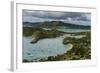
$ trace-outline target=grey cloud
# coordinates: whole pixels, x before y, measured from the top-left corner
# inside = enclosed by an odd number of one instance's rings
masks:
[[[42,18],[45,20],[46,19],[61,19],[65,20],[69,18],[73,20],[77,20],[86,21],[90,21],[91,19],[91,14],[89,13],[75,12],[62,12],[48,11],[37,11],[33,10],[35,11],[31,10],[23,10],[23,18],[28,17],[29,17],[33,18],[31,17],[35,18],[33,17]]]

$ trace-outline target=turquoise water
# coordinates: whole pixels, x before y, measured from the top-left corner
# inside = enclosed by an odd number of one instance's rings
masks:
[[[68,32],[80,32],[89,31],[91,30],[81,29],[58,29],[59,31]]]
[[[90,31],[90,29],[76,29],[64,28],[60,28],[56,30],[59,30],[57,31],[69,32],[79,32]],[[52,30],[49,28],[42,28],[46,30]]]
[[[41,59],[45,59],[50,56],[57,56],[58,54],[62,54],[65,53],[69,48],[70,50],[70,45],[64,45],[62,44],[63,38],[62,37],[49,39],[43,39],[38,41],[37,43],[33,44],[29,43],[33,40],[32,39],[31,37],[23,37],[23,59],[26,59],[30,61],[33,60],[33,61],[37,61]]]
[[[29,37],[23,37],[23,42],[22,40],[23,44],[23,59],[27,59],[27,60],[31,61],[31,60],[35,62],[35,61],[39,61],[41,59],[47,59],[47,57],[52,56],[57,56],[59,53],[59,55],[64,53],[70,49],[71,49],[71,45],[65,45],[62,43],[64,38],[67,37],[73,37],[80,38],[84,36],[85,35],[73,36],[69,35],[71,34],[66,34],[60,37],[54,38],[52,38],[44,39],[40,40],[36,43],[32,44],[30,42],[32,41],[32,37],[31,36]],[[91,30],[87,30],[75,29],[65,29],[67,30],[64,29],[60,30],[62,29],[58,29],[58,30],[66,32],[78,32],[89,31]],[[48,30],[50,29],[45,29]]]

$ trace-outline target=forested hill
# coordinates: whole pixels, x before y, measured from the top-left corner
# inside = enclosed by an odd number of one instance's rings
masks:
[[[44,28],[49,27],[62,27],[62,26],[70,28],[72,28],[76,29],[74,28],[79,29],[90,29],[92,27],[88,25],[87,26],[85,25],[80,25],[82,24],[78,25],[78,24],[67,23],[60,21],[46,21],[44,22],[38,22],[34,23],[30,22],[23,22],[23,26],[26,27],[38,27],[36,26],[41,27],[46,27]]]

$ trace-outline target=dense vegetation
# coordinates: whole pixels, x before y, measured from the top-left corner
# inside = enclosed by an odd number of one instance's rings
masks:
[[[32,40],[31,44],[32,43],[36,43],[38,40],[46,38],[55,38],[62,35],[63,33],[64,32],[60,32],[54,29],[55,30],[47,30],[37,31],[33,32],[32,37],[36,39]]]
[[[41,31],[43,30],[41,28],[33,27],[23,27],[23,36],[32,36],[33,32],[38,31],[36,30]]]
[[[23,25],[26,26],[31,26],[35,27],[33,26],[38,27],[42,27],[49,28],[47,27],[52,28],[54,27],[54,28],[58,27],[62,27],[62,26],[76,29],[90,29],[90,26],[81,25],[69,23],[67,23],[60,21],[47,21],[43,22],[38,22],[34,23],[28,22],[23,22]]]

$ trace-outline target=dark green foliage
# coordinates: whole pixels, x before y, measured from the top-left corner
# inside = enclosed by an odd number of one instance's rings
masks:
[[[23,59],[23,62],[30,62],[26,59]]]
[[[31,43],[35,43],[39,41],[40,39],[49,38],[55,38],[60,36],[64,33],[62,32],[60,32],[54,29],[52,30],[40,30],[42,31],[36,30],[37,31],[33,32],[32,37],[35,38],[35,42],[34,40],[32,41],[31,42]]]
[[[36,30],[41,31],[43,30],[41,28],[33,27],[23,27],[23,36],[32,36],[33,32],[38,31]]]
[[[46,34],[48,38],[54,38],[62,35],[63,33],[60,32],[55,29],[54,29],[50,31],[47,31],[47,34]]]

